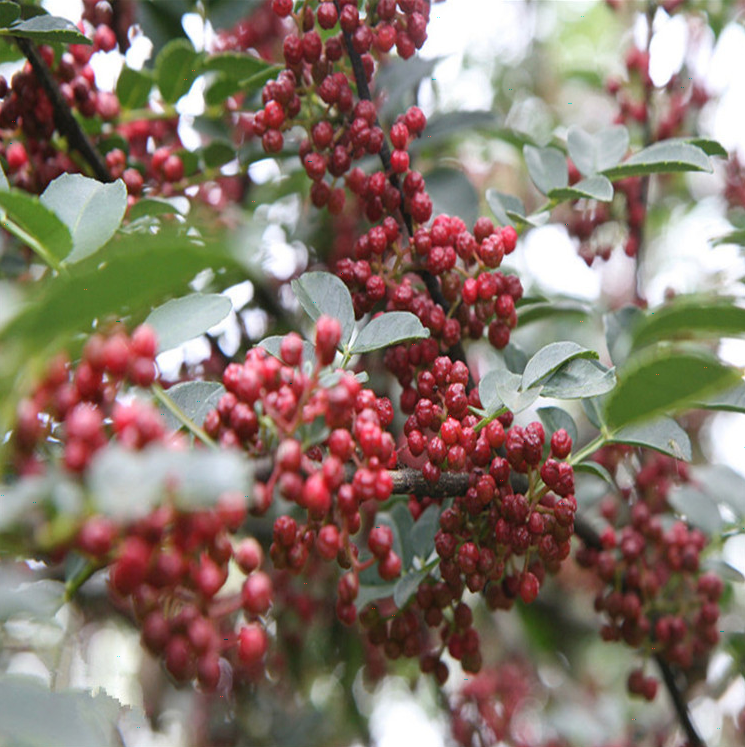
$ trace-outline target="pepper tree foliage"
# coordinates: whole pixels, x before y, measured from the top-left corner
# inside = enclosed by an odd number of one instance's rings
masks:
[[[142,704],[151,715],[163,708],[162,693],[178,687],[193,705],[182,713],[195,743],[325,744],[369,740],[365,694],[393,673],[433,691],[453,744],[567,745],[738,744],[745,728],[737,707],[718,711],[718,737],[702,733],[688,703],[710,704],[739,679],[745,650],[737,625],[739,573],[722,559],[725,544],[745,527],[742,478],[705,460],[705,426],[714,411],[744,412],[742,375],[717,356],[719,339],[743,334],[745,311],[721,288],[647,304],[642,276],[649,244],[693,204],[695,183],[726,196],[732,230],[722,243],[742,243],[743,175],[736,157],[702,134],[699,114],[711,96],[685,64],[663,87],[648,72],[655,27],[671,17],[719,36],[735,3],[589,3],[588,16],[623,40],[622,75],[603,80],[597,71],[577,73],[576,98],[606,102],[603,121],[566,123],[553,115],[543,133],[505,124],[499,111],[521,114],[507,69],[498,71],[493,111],[423,114],[417,92],[435,64],[418,58],[433,9],[427,0],[279,0],[236,2],[86,2],[77,27],[31,3],[0,2],[0,52],[20,69],[0,84],[3,327],[0,336],[2,663],[12,669],[19,651],[32,651],[53,672],[50,688],[15,673],[0,678],[0,735],[15,744],[126,744],[142,723],[142,711],[75,687],[69,663],[104,621],[137,633],[150,666]],[[551,224],[564,227],[588,266],[633,265],[640,280],[591,308],[571,297],[545,293],[515,268],[529,234]],[[151,39],[154,54],[141,70],[123,65],[113,91],[100,90],[90,57],[129,47],[135,33]],[[481,149],[507,144],[476,192],[462,144],[477,131]],[[197,337],[208,343],[208,353],[166,377],[155,358]],[[198,82],[205,106],[193,123],[200,145],[184,147],[178,103]],[[206,48],[197,51],[180,26],[187,11],[209,20],[217,32]],[[272,273],[272,240],[293,248],[291,273]],[[280,177],[256,184],[248,167],[269,157]],[[319,676],[332,683],[337,699],[311,692]],[[213,331],[227,318],[236,338]],[[544,50],[535,41],[534,74]],[[641,42],[625,30],[645,28]]]

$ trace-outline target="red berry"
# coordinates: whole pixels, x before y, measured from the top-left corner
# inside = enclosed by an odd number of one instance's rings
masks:
[[[395,552],[391,551],[378,563],[378,572],[382,579],[389,581],[394,579],[401,575],[402,563],[401,559]]]
[[[336,352],[336,348],[339,344],[342,332],[341,325],[337,319],[323,315],[318,318],[316,325],[316,354],[321,365],[328,365],[333,362]]]
[[[242,588],[241,597],[244,610],[252,615],[265,615],[271,605],[273,596],[273,588],[271,580],[267,574],[261,571],[256,571],[249,576],[244,583]]]
[[[254,622],[240,629],[238,651],[239,656],[244,663],[248,665],[254,665],[261,661],[265,654],[268,647],[268,641],[266,633],[262,627]]]
[[[181,180],[184,175],[184,165],[182,159],[175,155],[170,155],[168,157],[163,165],[163,174],[166,181],[171,182],[175,182]]]
[[[272,0],[272,11],[281,18],[284,18],[290,15],[293,9],[293,0]]]
[[[380,525],[371,529],[368,539],[368,546],[375,557],[382,560],[388,555],[391,550],[393,539],[393,534],[391,528],[386,525]]]

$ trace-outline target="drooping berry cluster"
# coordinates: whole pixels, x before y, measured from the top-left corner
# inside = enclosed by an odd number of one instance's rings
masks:
[[[600,535],[601,548],[584,547],[577,556],[580,563],[594,572],[604,587],[596,594],[595,607],[606,618],[601,633],[605,641],[621,641],[641,651],[646,658],[654,653],[682,670],[688,670],[718,642],[719,600],[723,591],[723,582],[715,574],[701,571],[701,554],[708,542],[703,532],[678,521],[665,528],[662,514],[671,511],[665,496],[675,483],[688,478],[685,466],[664,455],[652,454],[636,473],[633,489],[625,492],[629,507],[621,507],[609,498],[603,506],[603,514],[610,524]],[[642,669],[632,671],[628,681],[629,691],[651,700],[656,695],[657,683],[653,677],[645,676]],[[608,467],[614,469],[624,462],[624,447],[606,447],[597,458]],[[629,512],[629,523],[622,520],[622,508]]]
[[[440,561],[437,576],[427,576],[403,612],[385,603],[374,603],[361,614],[361,620],[368,629],[368,641],[381,647],[389,658],[420,656],[421,671],[433,674],[441,684],[448,678],[448,666],[440,658],[445,650],[469,672],[478,672],[482,664],[478,632],[472,626],[472,610],[461,601],[465,590],[482,593],[491,609],[510,609],[518,595],[527,605],[535,600],[546,572],[554,572],[569,554],[576,505],[572,467],[562,460],[571,453],[571,438],[561,429],[551,437],[551,457],[543,461],[543,426],[534,422],[524,429],[514,424],[506,433],[502,422],[494,420],[478,434],[470,425],[467,439],[479,445],[469,452],[452,438],[465,431],[454,418],[446,418],[439,433],[452,444],[449,448],[441,436],[432,437],[422,472],[428,479],[439,478],[440,465],[452,471],[467,469],[471,475],[465,495],[456,497],[452,506],[441,513],[433,544]],[[528,474],[530,490],[524,495],[513,490],[511,478],[514,474]],[[458,464],[450,464],[452,448]],[[428,629],[440,630],[434,640]],[[504,446],[508,458],[497,455]],[[420,431],[413,441],[424,441]]]
[[[205,430],[224,446],[239,446],[255,456],[274,455],[269,478],[255,487],[254,511],[263,514],[270,506],[276,493],[302,510],[297,519],[286,513],[275,519],[270,554],[275,567],[298,573],[303,570],[313,547],[324,560],[336,560],[351,571],[339,580],[337,612],[343,621],[352,623],[356,616],[354,603],[359,585],[358,573],[375,562],[382,578],[391,579],[399,575],[402,561],[392,549],[392,536],[383,529],[370,531],[368,543],[373,556],[366,564],[358,562],[359,546],[350,540],[361,528],[360,507],[367,502],[383,502],[390,497],[393,486],[388,469],[396,465],[395,442],[387,430],[394,416],[390,401],[364,388],[352,374],[341,374],[337,382],[325,387],[320,374],[333,361],[341,335],[339,321],[321,315],[316,324],[315,366],[303,367],[303,341],[295,332],[283,337],[278,359],[261,348],[250,349],[243,364],[229,364],[222,379],[228,391],[205,420]],[[314,427],[326,433],[312,446],[304,445]]]
[[[76,542],[76,547],[97,563],[110,565],[110,589],[119,606],[130,610],[141,630],[142,642],[154,654],[161,657],[166,668],[176,681],[184,682],[196,679],[203,690],[213,691],[221,684],[226,689],[234,677],[255,677],[260,675],[269,640],[262,620],[272,604],[273,592],[270,577],[259,569],[264,558],[261,544],[248,536],[234,546],[230,536],[240,528],[247,514],[247,498],[239,494],[224,494],[213,510],[183,511],[168,502],[131,524],[118,527],[103,517],[94,516],[82,526]],[[239,594],[219,594],[227,580],[231,558],[246,576]],[[242,613],[242,622],[237,625],[235,612]]]

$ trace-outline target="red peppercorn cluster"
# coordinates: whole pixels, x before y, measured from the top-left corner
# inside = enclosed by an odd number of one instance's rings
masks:
[[[359,572],[375,562],[381,577],[389,581],[401,573],[401,560],[392,549],[392,536],[388,528],[372,528],[367,542],[373,558],[363,563],[358,560],[359,547],[349,539],[361,528],[360,506],[368,502],[383,502],[390,497],[393,486],[388,469],[396,465],[395,441],[387,429],[393,420],[393,409],[389,400],[363,388],[353,375],[344,373],[332,386],[324,386],[319,372],[333,362],[341,335],[339,321],[322,315],[316,322],[315,367],[302,369],[303,340],[294,332],[285,336],[279,349],[281,360],[256,347],[248,352],[244,364],[229,364],[222,378],[227,391],[205,421],[205,430],[224,446],[239,446],[255,456],[274,455],[271,472],[266,482],[255,485],[254,512],[263,513],[270,507],[275,493],[304,511],[300,520],[285,512],[275,520],[270,555],[275,567],[298,573],[303,570],[313,547],[323,560],[336,560],[342,568],[351,570],[339,580],[337,612],[341,620],[350,624],[357,617],[354,604],[359,588]],[[303,437],[314,423],[322,422],[326,435],[314,447],[303,446]],[[347,470],[354,463],[354,473]]]
[[[647,656],[654,654],[683,670],[690,670],[695,663],[705,657],[718,641],[719,600],[723,591],[723,583],[719,577],[700,568],[700,556],[707,544],[706,535],[678,520],[667,528],[663,523],[662,514],[671,510],[665,497],[675,483],[688,478],[685,466],[664,455],[654,454],[647,457],[641,469],[636,472],[634,487],[628,491],[628,521],[624,522],[622,513],[617,503],[607,499],[602,508],[609,525],[600,535],[601,548],[584,547],[578,554],[578,561],[597,575],[604,588],[596,595],[595,608],[607,619],[600,632],[604,640],[624,642]],[[651,700],[656,694],[657,682],[638,668],[629,675],[629,691]],[[607,446],[599,455],[600,462],[612,469],[622,464],[626,450]]]
[[[102,564],[109,563],[111,591],[120,606],[130,610],[141,630],[142,642],[155,655],[161,657],[166,668],[177,682],[186,682],[195,679],[203,690],[214,691],[219,686],[228,688],[233,676],[254,677],[263,674],[263,660],[270,642],[262,620],[272,605],[273,587],[270,577],[259,569],[263,561],[263,549],[255,539],[247,536],[234,546],[231,537],[241,526],[247,514],[247,499],[242,495],[224,494],[213,510],[183,511],[165,503],[146,516],[125,527],[115,527],[104,518],[94,516],[84,524],[78,536],[77,548]],[[227,580],[231,558],[246,576],[240,594],[220,594]],[[235,617],[240,610],[243,621],[237,625]]]
[[[469,672],[478,672],[482,664],[478,633],[472,626],[471,609],[461,601],[466,588],[471,592],[481,592],[491,609],[510,609],[518,595],[527,604],[535,600],[547,571],[554,572],[569,554],[576,505],[572,467],[562,460],[571,453],[571,439],[563,429],[551,435],[551,457],[543,461],[544,428],[537,422],[523,428],[515,424],[505,432],[503,421],[495,420],[477,433],[471,425],[462,426],[457,419],[448,415],[426,446],[427,460],[421,469],[426,479],[439,480],[441,467],[455,472],[465,469],[472,475],[465,496],[456,497],[452,506],[442,512],[433,545],[439,557],[439,578],[426,577],[405,610],[388,609],[385,603],[368,607],[359,617],[368,630],[368,642],[380,646],[388,658],[420,656],[421,671],[433,674],[440,684],[448,678],[448,665],[440,659],[445,650]],[[512,473],[527,474],[532,488],[527,495],[514,492],[511,482]],[[409,430],[408,445],[415,444],[416,456],[423,456],[425,439],[420,430]],[[423,429],[432,429],[419,420],[431,421],[433,409],[416,406],[419,412],[412,416]],[[461,392],[459,388],[449,400],[456,412]],[[435,639],[427,629],[440,630]],[[496,454],[502,448],[508,457]],[[469,450],[460,441],[471,443]]]
[[[483,671],[463,684],[452,699],[452,710],[451,731],[456,744],[468,747],[473,744],[513,744],[513,739],[518,738],[520,744],[526,744],[520,736],[517,721],[521,711],[539,688],[534,675],[524,663],[517,660],[504,662]]]
[[[130,337],[123,332],[116,332],[108,337],[98,334],[91,336],[85,347],[80,361],[74,368],[66,357],[60,356],[52,361],[44,378],[29,398],[22,401],[19,407],[14,435],[15,453],[15,466],[19,474],[34,474],[44,469],[40,454],[49,435],[63,442],[63,466],[72,473],[83,473],[95,452],[107,443],[112,436],[130,448],[141,448],[151,442],[163,439],[165,434],[159,413],[152,407],[139,402],[125,404],[117,400],[118,393],[124,384],[146,387],[153,383],[157,373],[154,360],[157,347],[155,335],[150,327],[140,326]]]

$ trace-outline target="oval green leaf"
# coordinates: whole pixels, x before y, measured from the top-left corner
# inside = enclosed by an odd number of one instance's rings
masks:
[[[17,190],[8,191],[0,190],[0,206],[4,213],[0,224],[31,247],[48,264],[55,266],[69,254],[72,248],[72,238],[66,225],[53,211],[41,203],[39,198]]]
[[[745,335],[745,308],[735,306],[732,302],[724,301],[704,302],[693,299],[685,299],[645,313],[634,325],[632,335],[633,347],[638,348],[662,340],[700,338],[736,337]]]
[[[479,196],[468,176],[458,169],[440,167],[428,172],[424,175],[428,193],[432,199],[433,207],[433,214],[444,213],[460,217],[467,225],[472,226],[478,218],[478,212]]]
[[[35,16],[24,21],[18,22],[7,28],[0,30],[0,35],[7,36],[14,36],[29,39],[37,43],[89,44],[93,42],[82,34],[72,22],[64,18],[45,14]]]
[[[170,387],[165,393],[181,410],[186,417],[198,426],[201,427],[208,412],[215,408],[220,398],[225,392],[224,386],[220,382],[200,381],[189,381],[176,384]],[[167,409],[161,408],[161,415],[168,430],[178,430],[182,425]]]
[[[184,39],[174,39],[164,46],[158,55],[155,62],[155,76],[163,100],[168,103],[174,103],[189,91],[200,70],[201,63],[200,56],[189,41]]]
[[[106,184],[79,174],[64,174],[50,183],[40,198],[41,203],[51,210],[68,226],[72,239],[72,250],[65,258],[65,264],[74,263],[92,254],[109,241],[121,224],[127,205],[127,191],[122,179]]]
[[[608,442],[626,444],[650,448],[678,459],[688,461],[692,460],[692,449],[690,440],[687,434],[676,421],[669,417],[661,417],[650,421],[628,425],[621,428],[611,434]]]
[[[526,390],[555,372],[566,363],[577,358],[598,358],[598,354],[571,341],[562,341],[548,344],[530,358],[523,373],[521,386],[522,390]]]
[[[168,301],[151,312],[144,322],[154,329],[157,335],[159,352],[171,349],[206,332],[225,318],[232,309],[232,304],[227,297],[217,294],[202,294],[198,293]]]
[[[145,107],[148,103],[149,97],[154,81],[152,76],[149,72],[135,70],[125,65],[121,71],[116,86],[116,93],[122,107],[126,109],[136,109]]]
[[[633,422],[655,417],[662,414],[671,414],[690,407],[717,391],[729,388],[740,382],[740,378],[734,370],[723,365],[713,356],[688,352],[669,352],[656,350],[650,355],[638,357],[627,365],[618,375],[618,384],[605,402],[605,416],[608,424],[615,429]]]
[[[525,207],[522,201],[518,197],[508,194],[500,192],[490,187],[486,192],[485,197],[488,204],[500,224],[514,226],[527,223]]]
[[[537,412],[548,434],[552,433],[560,429],[564,429],[573,441],[573,448],[577,446],[578,431],[574,420],[571,415],[559,407],[550,406],[546,407],[538,408]]]
[[[616,383],[615,369],[606,367],[594,359],[574,358],[564,365],[543,383],[542,396],[560,399],[583,399],[608,393],[615,387]]]
[[[543,194],[547,195],[553,190],[559,190],[568,186],[568,173],[566,158],[562,152],[555,148],[537,148],[527,144],[523,149],[523,153],[530,176],[535,185]]]
[[[629,135],[627,129],[621,125],[615,125],[592,135],[579,127],[574,126],[569,129],[567,139],[567,144],[570,157],[577,168],[584,176],[591,176],[605,170],[616,166],[627,152],[629,144]]]
[[[372,319],[360,332],[350,347],[350,354],[361,354],[385,348],[402,342],[429,337],[430,333],[428,329],[424,327],[417,316],[409,312],[394,311],[382,314]]]
[[[547,196],[553,200],[563,200],[592,199],[605,202],[610,202],[613,198],[614,192],[612,184],[607,177],[600,175],[597,175],[588,177],[573,185],[558,189],[553,189],[549,191]]]
[[[614,167],[602,170],[604,174],[611,180],[616,180],[630,176],[635,176],[656,173],[666,173],[696,171],[712,172],[712,167],[706,154],[703,150],[687,142],[676,140],[672,141],[663,141],[651,145]]]
[[[354,311],[350,292],[341,279],[331,273],[323,272],[306,272],[297,279],[292,281],[291,286],[302,307],[314,322],[323,314],[337,319],[342,327],[341,345],[346,345],[350,338],[354,328],[355,320]]]

